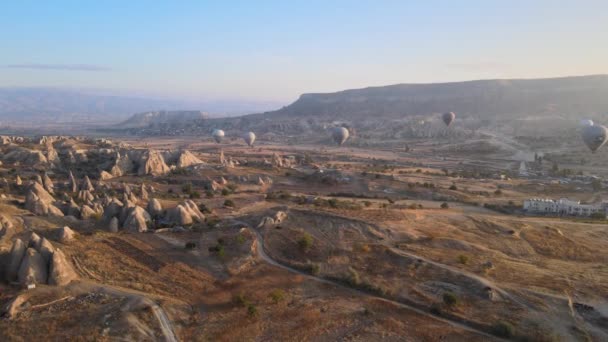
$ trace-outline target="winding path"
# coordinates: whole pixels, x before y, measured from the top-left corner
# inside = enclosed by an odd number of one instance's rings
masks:
[[[245,225],[255,232],[258,245],[257,251],[260,258],[271,265],[302,276],[309,279],[322,283],[338,287],[358,294],[359,295],[370,297],[390,304],[413,311],[428,318],[448,324],[454,327],[462,329],[488,338],[491,340],[502,340],[502,339],[483,331],[465,324],[448,319],[436,316],[422,310],[413,306],[358,290],[340,283],[340,282],[330,280],[315,276],[280,263],[271,258],[265,251],[264,241],[259,231],[250,227],[247,223],[238,220],[238,223]]]

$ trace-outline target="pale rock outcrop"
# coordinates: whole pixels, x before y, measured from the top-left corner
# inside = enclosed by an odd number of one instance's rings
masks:
[[[77,195],[77,199],[83,202],[91,202],[95,200],[95,198],[93,194],[90,191],[86,190],[80,190]]]
[[[158,218],[162,216],[163,214],[163,210],[162,205],[158,199],[152,198],[148,203],[147,209],[149,214],[154,218]]]
[[[277,153],[273,153],[272,158],[272,164],[274,167],[281,168],[285,165],[283,165],[283,160]]]
[[[28,248],[33,248],[37,250],[39,250],[42,242],[42,238],[37,234],[34,232],[32,232],[29,239]]]
[[[18,271],[26,251],[27,247],[25,243],[21,239],[17,239],[13,242],[8,259],[8,264],[5,275],[8,282],[12,282],[17,280]]]
[[[151,219],[150,215],[142,208],[138,206],[134,206],[136,207],[132,208],[123,225],[123,229],[127,231],[134,232],[147,232],[147,224]]]
[[[78,191],[78,185],[76,180],[71,170],[69,173],[69,181],[68,183],[69,187],[69,191],[73,193],[77,193]]]
[[[210,187],[212,191],[216,191],[222,188],[222,185],[215,181],[216,180],[211,180],[209,184],[209,188]]]
[[[24,257],[19,268],[18,275],[18,279],[19,283],[23,285],[36,284],[43,284],[47,282],[48,275],[48,271],[46,263],[44,259],[39,252],[32,248],[28,248],[25,253]]]
[[[144,183],[142,183],[140,189],[140,194],[141,198],[143,201],[147,201],[149,200],[149,196],[148,191],[147,191]]]
[[[52,167],[60,167],[61,163],[61,161],[58,152],[53,148],[52,144],[48,144],[47,147],[46,157],[48,162],[50,163]]]
[[[3,159],[4,162],[14,163],[18,163],[23,165],[32,166],[44,166],[48,164],[48,160],[41,151],[27,149],[27,148],[16,146],[18,147],[11,148],[4,154]]]
[[[20,176],[18,175],[17,174],[15,184],[18,186],[22,186],[23,184],[23,182]]]
[[[195,156],[189,151],[187,150],[183,150],[179,155],[176,165],[179,168],[184,168],[195,165],[202,164],[203,162]]]
[[[46,172],[45,172],[42,178],[42,183],[45,190],[50,194],[54,194],[54,185],[52,181]]]
[[[70,202],[68,203],[66,207],[65,214],[69,216],[79,217],[80,215],[81,209],[79,205],[72,199],[70,197]]]
[[[171,171],[165,162],[162,154],[155,150],[149,149],[143,153],[140,159],[139,164],[138,175],[154,175],[156,176],[165,174]]]
[[[11,231],[14,227],[12,221],[5,216],[1,214],[0,215],[0,239],[1,239]]]
[[[80,187],[81,192],[82,191],[86,191],[93,192],[95,189],[88,175],[85,175],[85,176]]]
[[[68,226],[64,226],[64,227],[58,229],[57,236],[58,241],[64,244],[66,244],[70,242],[74,239],[76,233],[70,228]]]
[[[283,222],[288,216],[286,212],[282,211],[277,211],[274,216],[274,222],[275,224],[279,224]]]
[[[228,184],[228,182],[224,177],[220,177],[220,180],[217,182],[221,185],[225,185],[224,186]]]
[[[52,255],[55,250],[53,246],[50,241],[45,238],[42,238],[40,245],[40,246],[37,250],[43,258],[46,264],[44,265],[48,265],[48,264],[51,259]]]
[[[204,214],[200,211],[196,203],[191,200],[185,200],[183,206],[187,209],[188,213],[192,216],[193,220],[197,221],[198,222],[204,222],[205,218]]]
[[[188,212],[186,208],[180,204],[175,207],[168,210],[167,213],[167,221],[173,224],[182,225],[189,225],[193,223],[193,218]]]
[[[268,216],[267,216],[263,218],[262,219],[258,225],[257,228],[262,228],[271,226],[275,225],[275,222],[273,218]]]
[[[72,266],[68,261],[64,253],[59,249],[55,249],[53,254],[49,263],[48,280],[49,285],[63,286],[78,278],[78,277]]]
[[[92,218],[95,217],[97,213],[89,206],[87,205],[83,205],[81,209],[81,213],[80,213],[82,221],[83,220],[87,220]]]
[[[219,155],[219,163],[220,165],[224,165],[226,164],[226,160],[223,150],[220,150]]]
[[[104,208],[104,219],[105,221],[109,221],[114,217],[118,217],[120,214],[124,205],[122,202],[115,198],[112,198],[111,202]]]
[[[64,216],[63,212],[61,210],[54,206],[54,198],[39,184],[36,181],[30,188],[26,196],[25,208],[33,213],[37,215]]]
[[[108,231],[111,232],[115,233],[118,232],[119,228],[119,221],[117,217],[112,217],[108,225]]]
[[[99,179],[103,181],[111,179],[115,177],[110,173],[106,171],[101,171]]]
[[[120,152],[116,152],[115,162],[110,171],[111,174],[115,177],[120,177],[132,172],[135,167],[134,161],[130,158],[128,154],[126,153],[122,155]]]

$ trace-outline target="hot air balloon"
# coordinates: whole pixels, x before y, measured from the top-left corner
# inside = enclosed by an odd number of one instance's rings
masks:
[[[582,133],[582,137],[584,142],[590,150],[594,153],[601,147],[605,144],[608,138],[608,130],[605,126],[601,125],[594,125],[592,126],[588,126],[583,129]]]
[[[252,132],[247,132],[243,137],[244,141],[246,142],[248,146],[252,147],[255,141],[256,137],[256,135]]]
[[[335,127],[332,131],[332,137],[335,142],[340,146],[344,144],[349,137],[349,131],[344,127]]]
[[[223,130],[219,129],[214,129],[212,133],[212,136],[216,143],[221,143],[225,135],[225,133]]]
[[[445,124],[449,127],[454,120],[455,118],[455,113],[451,112],[447,112],[442,115],[442,119]]]
[[[588,119],[582,119],[579,124],[580,126],[580,127],[584,128],[589,126],[593,126],[594,124],[594,122],[592,120]]]

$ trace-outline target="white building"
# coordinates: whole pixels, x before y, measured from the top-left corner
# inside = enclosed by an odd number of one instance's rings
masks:
[[[605,215],[607,214],[608,206],[608,202],[605,201],[597,204],[581,204],[580,201],[573,201],[565,198],[558,199],[560,200],[544,199],[530,199],[524,201],[523,209],[528,212],[539,214],[547,214],[563,216],[590,216],[593,214],[601,213]]]

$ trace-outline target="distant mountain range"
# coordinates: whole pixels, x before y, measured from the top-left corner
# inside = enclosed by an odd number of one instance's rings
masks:
[[[188,110],[192,109],[203,110],[217,116],[243,115],[249,113],[277,108],[280,104],[272,102],[259,102],[242,100],[208,101],[191,101],[120,95],[109,95],[103,92],[87,91],[79,91],[64,89],[40,88],[0,88],[0,125],[19,123],[33,123],[37,124],[56,123],[72,124],[77,123],[116,123],[126,119],[135,113],[164,110]]]
[[[487,80],[446,83],[424,84],[403,84],[348,90],[333,93],[317,94],[305,94],[292,104],[276,111],[262,114],[265,118],[301,118],[306,117],[355,120],[380,119],[388,119],[453,111],[461,117],[494,117],[503,116],[510,119],[533,115],[558,115],[591,117],[608,113],[608,75],[536,79]]]

